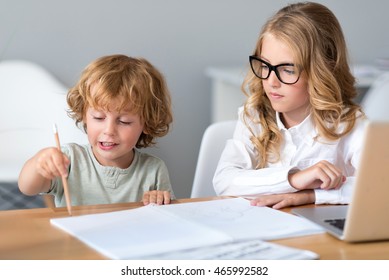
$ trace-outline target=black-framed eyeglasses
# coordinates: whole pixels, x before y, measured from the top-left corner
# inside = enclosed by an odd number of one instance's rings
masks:
[[[267,79],[270,75],[271,71],[274,71],[277,77],[282,83],[290,85],[295,83],[299,80],[301,72],[299,67],[292,63],[279,64],[274,66],[267,62],[255,56],[249,56],[250,65],[253,72],[258,78],[263,79]]]

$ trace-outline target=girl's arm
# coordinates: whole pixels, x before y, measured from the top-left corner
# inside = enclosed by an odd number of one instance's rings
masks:
[[[346,136],[342,138],[344,148],[344,152],[343,156],[345,163],[349,164],[349,169],[354,170],[351,173],[350,171],[342,185],[339,189],[326,190],[322,189],[315,189],[315,204],[347,204],[350,202],[354,187],[355,177],[356,172],[359,166],[360,159],[363,146],[363,142],[366,124],[369,122],[366,118],[358,118],[355,125],[354,129]]]
[[[302,190],[304,191],[299,191],[295,193],[282,194],[268,195],[258,197],[254,199],[250,202],[252,206],[267,206],[271,207],[275,209],[279,209],[292,206],[296,206],[308,204],[311,204],[315,202],[315,194],[313,190]]]
[[[294,166],[286,166],[280,165],[270,168],[256,169],[256,156],[254,148],[250,140],[251,134],[241,119],[239,119],[234,133],[233,139],[228,140],[221,156],[213,179],[213,183],[215,190],[218,195],[247,196],[263,194],[286,193],[298,191],[289,184],[288,177],[290,171],[294,169]]]
[[[317,189],[317,188],[326,190],[335,189],[339,189],[343,183],[347,179],[343,174],[342,170],[329,162],[324,160],[322,160],[308,168],[289,174],[288,179],[290,183],[294,188],[298,190],[313,189]]]

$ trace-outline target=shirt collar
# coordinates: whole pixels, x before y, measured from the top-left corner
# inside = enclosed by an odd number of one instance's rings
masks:
[[[294,131],[303,141],[309,145],[313,145],[314,142],[318,135],[317,129],[316,128],[313,123],[312,118],[310,113],[300,124],[299,124],[295,126],[288,129],[285,126],[282,122],[280,117],[280,113],[276,111],[276,118],[277,126],[279,127],[280,131],[290,131],[290,132]]]

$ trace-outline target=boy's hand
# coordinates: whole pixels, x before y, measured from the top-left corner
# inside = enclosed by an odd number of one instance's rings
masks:
[[[67,177],[68,173],[68,167],[70,163],[69,159],[60,151],[57,148],[51,147],[41,150],[35,157],[35,167],[37,172],[42,176],[47,179],[52,179],[56,177],[60,177],[65,176]]]
[[[149,191],[145,192],[143,196],[143,200],[142,200],[144,205],[147,205],[151,203],[154,203],[158,205],[167,204],[169,204],[171,199],[170,196],[170,192],[168,191],[152,190],[154,191]]]
[[[265,195],[261,196],[252,200],[250,203],[253,206],[267,206],[271,207],[275,209],[279,209],[284,208],[290,206],[295,206],[314,203],[315,201],[315,195],[313,190],[305,190],[294,193],[281,194]]]

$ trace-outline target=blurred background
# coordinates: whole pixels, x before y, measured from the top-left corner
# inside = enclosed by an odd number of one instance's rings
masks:
[[[254,48],[261,26],[277,10],[292,1],[232,0],[198,0],[194,1],[172,0],[159,1],[155,0],[70,0],[64,1],[42,0],[0,0],[0,60],[28,60],[43,66],[68,88],[76,82],[83,68],[93,60],[101,56],[118,53],[139,57],[145,57],[165,75],[172,96],[174,115],[174,121],[171,132],[166,136],[158,140],[157,146],[147,150],[151,153],[162,158],[168,166],[174,191],[178,198],[189,197],[191,190],[202,135],[207,126],[213,122],[213,81],[208,70],[212,68],[239,68],[244,72],[247,66],[248,57]],[[349,48],[350,58],[352,64],[375,65],[389,56],[388,16],[389,2],[376,0],[371,1],[359,0],[327,0],[318,2],[323,3],[331,9],[338,18],[343,28]],[[12,122],[13,117],[9,115],[9,119],[1,119],[0,122]],[[1,99],[7,98],[6,93],[0,92]],[[21,113],[15,107],[15,115]],[[46,106],[44,99],[41,106]]]

